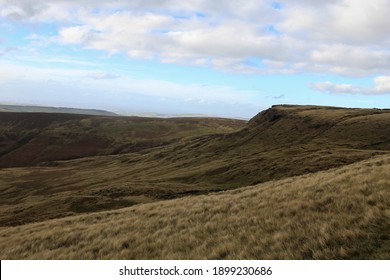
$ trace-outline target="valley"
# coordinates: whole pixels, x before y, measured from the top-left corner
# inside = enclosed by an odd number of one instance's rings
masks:
[[[259,113],[248,122],[238,120],[207,118],[176,118],[171,119],[26,113],[0,113],[1,148],[0,159],[0,232],[3,256],[7,258],[129,258],[147,259],[152,258],[248,259],[253,258],[323,259],[332,258],[389,258],[389,192],[390,110],[337,108],[333,107],[278,105]],[[87,239],[100,240],[99,231],[106,235],[99,246],[86,245]],[[163,244],[171,244],[173,239],[181,241],[170,250]],[[298,250],[296,240],[301,240],[305,245]],[[115,255],[110,254],[116,246],[121,247]],[[239,235],[239,242],[232,239],[236,231]],[[12,237],[13,247],[4,243]],[[67,234],[61,238],[60,233],[65,227]],[[52,234],[59,237],[52,237],[48,244],[45,240]],[[169,239],[157,238],[157,232]],[[150,244],[154,249],[146,248],[141,244]],[[88,232],[87,237],[81,236],[81,232]],[[109,246],[104,240],[112,240]],[[359,222],[358,216],[366,218]]]

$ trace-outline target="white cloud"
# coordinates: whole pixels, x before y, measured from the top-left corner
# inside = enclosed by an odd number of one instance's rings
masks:
[[[386,0],[375,0],[371,1],[361,0],[343,0],[323,1],[285,1],[284,9],[281,11],[283,18],[277,26],[283,31],[295,36],[329,44],[341,43],[352,44],[367,44],[389,42],[389,37],[386,26],[389,26],[390,20],[388,16],[390,9],[390,1]]]
[[[340,44],[330,45],[317,48],[318,49],[312,51],[310,55],[310,59],[313,65],[321,68],[324,72],[326,68],[331,70],[334,73],[346,75],[366,75],[370,73],[374,73],[387,72],[390,68],[390,52],[385,49],[361,47],[357,46],[350,46]]]
[[[390,76],[380,76],[375,79],[375,89],[376,91],[381,93],[385,93],[389,94],[390,92]]]
[[[351,76],[374,75],[390,75],[390,34],[387,29],[390,24],[390,0],[319,0],[315,1],[303,0],[280,0],[275,9],[274,1],[268,0],[259,1],[255,0],[237,1],[223,0],[219,1],[199,0],[178,1],[168,0],[136,0],[132,1],[118,0],[86,0],[82,1],[60,0],[47,1],[41,0],[0,0],[0,16],[15,20],[34,23],[56,22],[60,27],[55,40],[65,45],[75,45],[85,48],[101,50],[111,53],[125,53],[131,58],[156,59],[163,62],[202,65],[230,71],[268,73],[285,73],[308,72],[334,73]],[[246,60],[254,56],[262,62],[262,67],[247,64]]]
[[[111,73],[105,72],[95,72],[97,73],[92,73],[87,76],[88,77],[89,77],[96,80],[113,79],[115,79],[119,77],[119,75]]]
[[[64,28],[59,31],[59,36],[62,43],[67,44],[80,44],[86,42],[90,36],[91,29],[87,26],[74,26],[72,27]]]
[[[314,89],[324,92],[340,94],[356,94],[373,95],[377,95],[390,94],[390,76],[380,76],[374,79],[374,87],[360,87],[354,86],[350,84],[338,84],[330,82],[329,81],[325,82],[316,83],[311,85]]]

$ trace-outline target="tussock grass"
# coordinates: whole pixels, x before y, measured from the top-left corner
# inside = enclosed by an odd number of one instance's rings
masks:
[[[89,214],[0,229],[0,259],[7,259],[390,259],[390,155],[385,155],[336,169],[274,181],[221,193],[190,197],[139,205],[119,210]]]
[[[44,166],[0,169],[0,226],[18,225],[85,213],[112,210],[138,204],[234,189],[265,182],[311,173],[361,161],[377,155],[388,154],[390,150],[390,110],[337,108],[312,106],[274,106],[251,119],[243,129],[245,122],[236,120],[203,118],[182,118],[170,119],[84,116],[79,115],[49,114],[50,118],[37,114],[6,114],[0,114],[0,149],[16,145],[17,149],[0,157],[5,166],[13,166],[11,158],[36,162],[52,159],[77,158],[73,160],[46,162]]]

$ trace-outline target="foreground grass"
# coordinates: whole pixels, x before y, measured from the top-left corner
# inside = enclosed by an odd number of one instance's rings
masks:
[[[0,259],[7,259],[390,259],[390,156],[386,155],[344,167],[302,176],[289,178],[216,194],[184,198],[135,206],[120,210],[83,215],[13,227],[0,228]]]

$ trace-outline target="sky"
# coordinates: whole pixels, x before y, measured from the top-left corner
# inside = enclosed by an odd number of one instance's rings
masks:
[[[171,115],[200,114],[224,117],[249,118],[275,104],[321,105],[366,108],[390,108],[390,0],[291,0],[287,1],[249,0],[188,0],[184,1],[158,0],[0,0],[0,103],[102,109],[124,114],[158,113]]]

